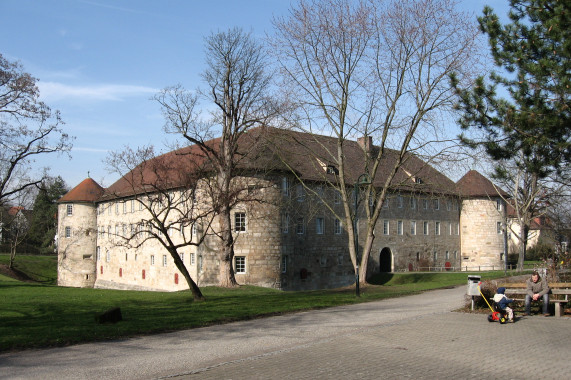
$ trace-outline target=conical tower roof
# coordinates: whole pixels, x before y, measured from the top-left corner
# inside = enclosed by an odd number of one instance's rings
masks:
[[[490,180],[475,170],[471,170],[463,176],[457,183],[457,188],[461,195],[467,197],[497,197],[499,192],[505,198],[508,194],[498,187],[495,187]]]
[[[87,178],[78,185],[71,190],[58,200],[59,203],[70,202],[94,202],[98,200],[105,191],[98,183],[91,178]]]

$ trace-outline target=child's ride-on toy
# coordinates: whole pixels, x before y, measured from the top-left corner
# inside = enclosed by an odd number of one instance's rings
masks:
[[[494,302],[494,306],[493,308],[482,293],[480,288],[481,282],[478,285],[478,289],[482,297],[492,312],[493,313],[488,315],[488,321],[490,322],[499,321],[501,325],[507,322],[507,312],[504,310],[500,309],[498,305]]]

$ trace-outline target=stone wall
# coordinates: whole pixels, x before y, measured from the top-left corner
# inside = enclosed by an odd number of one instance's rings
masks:
[[[452,197],[404,194],[388,198],[375,229],[375,240],[373,244],[369,265],[369,276],[387,270],[381,268],[382,254],[391,253],[391,271],[400,271],[433,270],[447,266],[458,267],[460,260],[459,204],[457,198]],[[388,221],[388,235],[384,224]],[[364,244],[364,236],[360,240]]]
[[[96,225],[96,206],[91,203],[63,203],[58,205],[58,285],[62,286],[79,287],[93,287],[96,279],[95,273],[97,232]],[[69,228],[70,235],[66,237],[66,227]],[[71,206],[71,214],[68,216],[68,205]]]
[[[498,208],[497,199],[481,198],[483,199],[467,199],[463,201],[460,220],[461,224],[462,267],[469,269],[490,269],[503,267],[504,237],[503,230],[498,230],[498,223],[503,223],[505,210],[505,206],[501,200],[502,205]]]

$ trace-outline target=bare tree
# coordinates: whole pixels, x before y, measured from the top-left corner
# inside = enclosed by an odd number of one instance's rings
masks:
[[[71,150],[71,138],[59,128],[62,122],[58,111],[53,111],[45,104],[39,101],[39,91],[36,84],[37,79],[23,71],[23,67],[18,62],[10,62],[0,55],[0,204],[7,202],[21,191],[31,187],[38,186],[46,176],[45,172],[36,176],[31,175],[31,165],[37,156],[52,153],[65,153]]]
[[[277,112],[273,101],[268,95],[271,77],[266,70],[268,64],[266,60],[267,55],[261,44],[255,41],[251,35],[237,28],[223,32],[213,33],[205,39],[207,61],[207,68],[203,74],[206,90],[194,95],[179,86],[167,88],[154,97],[161,106],[166,120],[165,129],[168,133],[178,134],[201,150],[200,154],[209,165],[213,174],[210,178],[209,187],[212,191],[211,198],[212,209],[218,217],[217,232],[220,239],[220,286],[231,287],[237,285],[232,264],[234,253],[234,237],[232,231],[231,209],[240,201],[245,189],[243,184],[235,180],[239,173],[238,169],[247,152],[239,151],[239,141],[252,128],[265,125]],[[208,119],[202,119],[196,110],[199,99],[213,105]],[[216,136],[221,136],[215,140],[211,140]]]
[[[29,187],[18,193],[14,201],[17,206],[0,206],[0,218],[2,238],[9,243],[10,249],[9,268],[12,269],[16,258],[18,247],[26,240],[30,227],[31,212],[27,208],[31,204],[30,200],[35,196],[35,188]]]
[[[446,0],[396,1],[384,4],[374,1],[327,0],[323,1],[300,1],[287,19],[279,18],[274,21],[277,36],[272,39],[273,50],[281,66],[285,82],[294,88],[289,91],[298,106],[300,118],[295,124],[307,131],[329,131],[337,140],[336,150],[328,153],[338,170],[337,183],[331,182],[341,194],[344,207],[344,219],[349,239],[349,252],[360,281],[364,283],[373,242],[375,238],[374,230],[384,203],[390,191],[400,187],[406,177],[409,184],[416,173],[405,173],[402,169],[406,162],[415,159],[414,152],[426,152],[429,145],[438,141],[437,128],[445,113],[452,110],[454,93],[449,83],[449,75],[456,73],[460,81],[470,80],[476,48],[477,27],[468,15],[455,10],[455,2]],[[353,205],[355,201],[351,192],[361,173],[368,174],[368,180],[362,185],[365,203],[374,207],[365,207],[367,222],[362,258],[358,258],[354,222],[358,214]],[[346,146],[348,140],[363,135],[362,167],[347,167]],[[379,149],[372,149],[369,136],[379,142]],[[431,189],[425,183],[422,189]]]
[[[144,212],[144,216],[134,225],[127,226],[114,234],[115,244],[137,250],[152,241],[156,241],[169,252],[176,266],[187,282],[195,300],[204,300],[203,295],[196,282],[191,276],[180,256],[180,252],[184,247],[201,245],[205,239],[213,221],[214,214],[210,207],[204,207],[202,200],[209,191],[205,186],[208,182],[201,179],[205,177],[202,167],[202,161],[196,159],[188,150],[172,152],[164,155],[155,156],[153,148],[148,147],[135,150],[127,148],[120,152],[112,153],[107,159],[107,165],[112,171],[122,175],[122,178],[108,189],[108,198],[132,199]]]
[[[552,172],[550,176],[544,177],[535,172],[528,171],[522,163],[529,159],[522,151],[514,159],[502,161],[496,164],[495,171],[492,176],[501,188],[506,191],[507,195],[498,189],[498,193],[513,210],[512,222],[507,224],[508,229],[517,239],[519,248],[517,270],[522,272],[530,236],[530,228],[534,220],[547,217],[553,213],[552,207],[560,203],[562,198],[567,198],[566,193],[567,186],[557,181],[558,173]]]

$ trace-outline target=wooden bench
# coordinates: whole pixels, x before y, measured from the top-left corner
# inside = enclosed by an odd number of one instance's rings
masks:
[[[566,304],[569,300],[569,296],[571,295],[571,283],[548,283],[550,290],[550,295],[555,295],[559,296],[564,297],[563,299],[559,298],[555,298],[550,296],[549,302],[554,304],[555,308],[555,316],[560,318],[563,314],[562,304]],[[527,288],[526,283],[508,283],[506,284],[500,285],[497,287],[506,287],[505,295],[527,295]],[[514,301],[518,301],[525,302],[525,297],[523,298],[514,298],[513,297]]]

